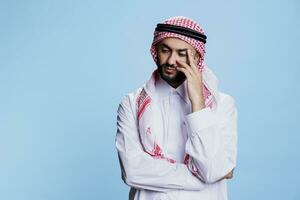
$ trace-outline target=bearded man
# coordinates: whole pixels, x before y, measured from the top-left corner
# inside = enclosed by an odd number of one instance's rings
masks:
[[[133,92],[123,97],[118,109],[117,124],[116,145],[123,179],[125,183],[131,187],[128,199],[141,200],[168,199],[173,200],[227,200],[227,180],[233,177],[233,171],[236,166],[237,148],[237,111],[233,97],[223,92],[219,91],[217,78],[204,62],[205,48],[207,37],[202,27],[195,21],[186,17],[171,17],[162,23],[157,24],[152,45],[150,51],[157,67],[144,85]]]

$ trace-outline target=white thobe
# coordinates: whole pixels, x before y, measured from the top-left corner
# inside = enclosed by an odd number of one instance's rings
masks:
[[[237,145],[237,110],[235,106],[234,99],[229,95],[219,91],[219,101],[218,108],[213,111],[208,107],[195,112],[191,112],[191,104],[187,92],[187,81],[174,89],[162,79],[160,77],[155,86],[159,97],[158,105],[163,119],[164,129],[159,133],[163,134],[164,141],[162,147],[165,157],[176,160],[175,164],[162,159],[153,158],[148,153],[144,152],[139,140],[137,123],[135,99],[139,90],[129,94],[124,97],[121,102],[118,109],[116,144],[122,172],[122,178],[126,184],[131,187],[129,199],[140,200],[154,200],[158,199],[181,200],[227,200],[227,179],[219,180],[236,167]],[[192,157],[199,174],[196,176],[191,173],[188,168],[183,162],[184,156],[187,153]]]

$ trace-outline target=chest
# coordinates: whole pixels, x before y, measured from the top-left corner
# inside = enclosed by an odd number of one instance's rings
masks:
[[[184,119],[187,114],[190,113],[191,108],[190,104],[185,102],[177,93],[173,93],[168,96],[160,100],[159,104],[160,112],[160,116],[156,116],[160,118],[162,128],[160,138],[163,142],[163,147],[167,155],[172,158],[182,163],[185,152],[185,145],[187,138],[187,130]]]

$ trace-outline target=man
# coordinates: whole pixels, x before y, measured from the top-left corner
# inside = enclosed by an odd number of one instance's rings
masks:
[[[227,190],[226,181],[231,178],[236,165],[237,145],[237,111],[234,100],[231,96],[218,90],[218,81],[216,77],[204,62],[206,37],[202,28],[197,22],[185,17],[173,17],[156,26],[153,42],[150,50],[156,64],[157,68],[143,87],[125,96],[120,103],[118,110],[116,144],[122,172],[122,178],[127,185],[131,186],[129,199],[140,200],[169,199],[222,200],[227,199]]]

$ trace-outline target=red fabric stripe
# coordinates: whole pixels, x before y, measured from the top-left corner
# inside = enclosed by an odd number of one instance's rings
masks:
[[[138,109],[137,117],[138,121],[139,121],[141,117],[147,106],[149,106],[151,101],[151,98],[150,97],[146,99],[145,100],[143,103]]]

